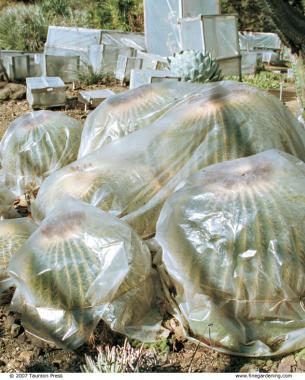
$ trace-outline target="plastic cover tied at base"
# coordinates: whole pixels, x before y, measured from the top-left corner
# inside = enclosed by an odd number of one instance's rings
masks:
[[[0,220],[0,304],[5,302],[6,298],[4,293],[14,284],[8,273],[8,268],[9,262],[11,258],[26,241],[29,237],[35,230],[37,226],[34,222],[27,218],[19,218],[21,219]]]
[[[111,142],[127,135],[152,123],[165,113],[169,109],[180,100],[197,91],[200,91],[201,86],[197,84],[169,83],[154,83],[156,84],[142,86],[136,89],[128,91],[113,97],[103,102],[97,109],[90,113],[84,125],[78,157],[80,158]]]
[[[37,111],[28,113],[16,119],[7,130],[0,144],[0,157],[6,184],[18,194],[31,190],[39,186],[43,179],[51,173],[70,163],[76,159],[79,147],[81,134],[81,126],[80,122],[61,113],[49,111]]]
[[[181,101],[153,123],[127,136],[105,146],[53,174],[44,181],[34,202],[31,207],[32,215],[36,221],[42,220],[58,201],[68,194],[103,210],[108,211],[124,219],[145,239],[155,233],[156,222],[164,202],[189,175],[211,164],[254,154],[269,149],[275,148],[285,151],[305,160],[305,131],[280,101],[273,96],[245,85],[230,81],[202,85],[199,92]]]
[[[60,202],[50,215],[40,225],[37,230],[11,260],[9,271],[17,286],[12,303],[12,309],[22,314],[22,323],[29,332],[40,338],[65,347],[76,348],[90,338],[97,323],[102,319],[114,330],[142,340],[154,340],[161,332],[160,325],[161,317],[153,307],[156,291],[152,279],[151,257],[148,249],[133,230],[126,224],[112,216],[86,204],[67,197]]]
[[[3,174],[1,170],[0,179],[0,220],[7,219],[13,219],[21,217],[21,216],[16,210],[13,206],[14,200],[15,202],[16,197],[12,192],[5,187],[2,181],[4,181]]]
[[[305,347],[305,310],[304,306],[305,288],[305,237],[304,233],[305,195],[305,164],[296,158],[283,152],[272,150],[251,157],[226,162],[208,167],[188,179],[184,187],[173,195],[164,205],[157,226],[156,240],[162,247],[164,264],[177,294],[172,298],[173,304],[177,305],[176,311],[188,334],[220,351],[248,356],[265,356],[283,354]]]

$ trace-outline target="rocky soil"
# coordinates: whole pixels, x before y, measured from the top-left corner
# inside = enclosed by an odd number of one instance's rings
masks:
[[[85,355],[97,356],[97,347],[102,344],[123,344],[124,337],[112,333],[101,324],[96,331],[94,344],[90,346],[85,346],[74,352],[65,351],[51,346],[29,336],[24,330],[20,321],[20,316],[9,311],[9,307],[0,307],[0,372],[80,372],[85,360]],[[158,364],[150,370],[154,372],[268,372],[305,372],[305,350],[282,358],[258,359],[240,358],[222,354],[207,348],[200,347],[187,341],[179,331],[179,325],[173,320],[171,321],[172,331],[168,340],[151,346],[147,346],[146,349],[156,351],[158,359]],[[25,99],[25,86],[12,84],[6,85],[0,82],[0,138],[11,122],[16,118],[29,111],[28,103]],[[84,110],[84,106],[77,102],[77,90],[68,92],[68,106],[64,109],[58,109],[77,119],[84,120],[88,114]],[[296,100],[290,99],[287,105],[294,112],[297,107]],[[111,87],[116,93],[125,90],[115,85]],[[87,89],[97,87],[90,85]]]

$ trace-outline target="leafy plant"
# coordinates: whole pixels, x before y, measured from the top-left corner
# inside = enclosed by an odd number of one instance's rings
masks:
[[[260,72],[259,74],[255,75],[244,75],[243,78],[243,82],[246,84],[257,87],[263,89],[279,89],[280,87],[280,83],[282,79],[281,74],[278,74],[270,72]],[[239,81],[239,77],[235,76],[229,76],[224,79]]]
[[[0,48],[5,49],[10,49],[28,51],[38,51],[42,49],[47,33],[47,22],[40,7],[35,5],[17,5],[19,6],[4,8],[0,13]]]
[[[114,74],[109,72],[101,71],[96,72],[90,67],[89,66],[86,70],[79,73],[79,82],[87,86],[97,84],[112,84],[116,83],[116,80]]]
[[[86,364],[81,367],[82,372],[89,373],[133,373],[146,372],[156,365],[156,357],[154,353],[155,352],[144,350],[144,344],[139,348],[133,348],[126,339],[123,346],[114,346],[112,347],[108,345],[98,348],[98,355],[95,361],[91,357],[85,356]]]

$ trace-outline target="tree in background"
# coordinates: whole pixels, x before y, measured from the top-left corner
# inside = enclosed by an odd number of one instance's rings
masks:
[[[294,71],[296,83],[296,89],[299,102],[304,112],[305,108],[305,64],[304,66],[305,58],[305,0],[264,0],[264,9],[269,12],[270,17],[273,21],[277,28],[277,32],[284,43],[291,48],[291,50],[294,55],[292,65]],[[303,112],[303,119],[305,118],[305,114]]]
[[[230,14],[234,13],[238,15],[239,30],[244,31],[271,32],[275,32],[275,27],[270,17],[263,4],[264,0],[221,0],[222,13]]]

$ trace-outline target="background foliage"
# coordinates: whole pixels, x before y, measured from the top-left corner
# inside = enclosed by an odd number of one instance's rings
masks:
[[[4,49],[31,50],[42,50],[46,37],[48,25],[79,26],[93,28],[116,29],[138,32],[144,30],[144,21],[143,0],[35,0],[30,1],[6,0],[0,0],[0,48]],[[239,25],[239,30],[275,32],[276,28],[266,8],[265,0],[221,0],[222,13],[234,13],[238,15]],[[305,8],[305,0],[284,0],[290,5],[304,12]]]
[[[143,0],[85,0],[44,0],[27,2],[3,0],[0,0],[0,49],[7,49],[29,51],[37,51],[42,50],[46,39],[48,25],[74,26],[94,28],[127,30],[135,32],[139,31],[143,31],[144,18],[143,11]]]

